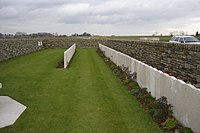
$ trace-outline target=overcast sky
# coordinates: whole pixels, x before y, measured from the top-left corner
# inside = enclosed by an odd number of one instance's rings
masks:
[[[46,32],[64,34],[71,35],[69,34],[88,32],[93,34],[104,35],[151,35],[156,32],[164,34],[169,34],[169,32],[177,30],[182,31],[188,32],[190,34],[195,34],[196,30],[200,31],[200,0],[131,0],[0,0],[0,33],[14,33],[18,31],[30,33],[41,32]]]

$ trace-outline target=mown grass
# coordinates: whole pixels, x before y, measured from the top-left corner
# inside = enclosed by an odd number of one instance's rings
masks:
[[[97,54],[94,49],[78,49],[69,69],[56,69],[57,62],[62,58],[64,50],[60,49],[56,50],[46,50],[34,53],[4,62],[0,64],[0,82],[3,83],[3,87],[0,91],[0,95],[8,95],[19,101],[28,107],[14,125],[0,129],[0,132],[5,133],[12,133],[16,132],[23,133],[62,133],[70,132],[68,133],[81,132],[97,132],[102,133],[106,132],[135,133],[160,133],[162,131],[153,121],[148,114],[144,111],[140,105],[128,92],[120,81]]]

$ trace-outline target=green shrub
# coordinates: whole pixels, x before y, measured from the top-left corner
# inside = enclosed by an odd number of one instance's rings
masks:
[[[129,91],[130,91],[135,88],[138,88],[139,87],[137,83],[131,80],[130,80],[128,84],[127,85]]]
[[[133,96],[134,96],[138,95],[140,90],[138,89],[140,88],[135,88],[130,91]]]
[[[152,102],[148,104],[149,111],[148,111],[149,113],[157,123],[161,124],[166,121],[166,119],[170,118],[172,117],[172,113],[173,113],[171,108],[172,108],[171,104],[169,104],[167,103],[167,99],[166,97],[162,97],[160,98],[155,101],[152,100]]]
[[[176,120],[172,118],[168,118],[162,125],[164,129],[169,130],[167,131],[174,129],[177,125],[177,124]]]
[[[184,127],[183,132],[186,133],[195,133],[190,129],[192,128]]]

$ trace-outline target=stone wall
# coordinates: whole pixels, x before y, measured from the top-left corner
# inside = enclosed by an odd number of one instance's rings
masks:
[[[43,42],[44,47],[49,48],[62,48],[66,49],[70,47],[72,44],[76,43],[77,48],[97,48],[98,46],[98,40],[96,39],[84,38],[83,40],[82,38],[70,37],[60,38],[60,37],[58,38],[52,38],[44,39]]]
[[[60,38],[62,37],[56,37],[54,38],[43,38],[27,39],[29,38],[23,39],[0,39],[0,62],[25,54],[29,53],[45,48],[62,48],[67,49],[75,43],[76,43],[77,48],[97,48],[98,46],[98,40],[94,39],[86,38],[66,37]],[[38,46],[38,41],[42,41],[43,42],[43,46]]]
[[[126,54],[153,67],[158,69],[178,78],[190,83],[199,87],[200,79],[200,45],[181,44],[177,44],[162,42],[153,42],[131,41],[126,41],[112,40],[108,40],[106,41],[102,41],[101,43],[109,47]]]
[[[12,58],[25,54],[29,53],[42,49],[41,45],[39,48],[38,43],[39,40],[35,39],[0,39],[0,62],[7,60],[11,58]]]

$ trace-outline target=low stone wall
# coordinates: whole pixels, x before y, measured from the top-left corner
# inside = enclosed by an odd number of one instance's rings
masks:
[[[97,48],[98,46],[98,40],[94,39],[87,38],[69,37],[54,37],[50,38],[43,38],[27,39],[29,38],[23,39],[0,39],[0,62],[25,54],[29,53],[45,48],[62,48],[67,49],[75,43],[77,48]],[[41,40],[43,45],[42,46],[38,46],[38,42],[41,42]],[[42,44],[40,43],[39,43],[40,45]]]
[[[101,43],[109,47],[128,55],[142,62],[160,70],[178,78],[183,80],[188,83],[188,82],[200,87],[198,83],[200,83],[200,45],[182,44],[177,44],[162,42],[155,42],[133,41],[128,41],[112,40],[108,40],[106,41],[102,41]]]
[[[42,47],[37,45],[39,40],[35,39],[0,39],[0,62],[7,60],[11,58],[12,58],[25,54],[40,50],[42,49]]]
[[[75,43],[78,49],[79,48],[97,48],[98,46],[98,40],[96,39],[91,39],[87,38],[89,39],[85,38],[85,39],[73,37],[67,37],[63,38],[59,37],[60,38],[51,38],[45,39],[43,40],[43,44],[45,48],[63,48],[67,49],[68,48],[73,44]]]

